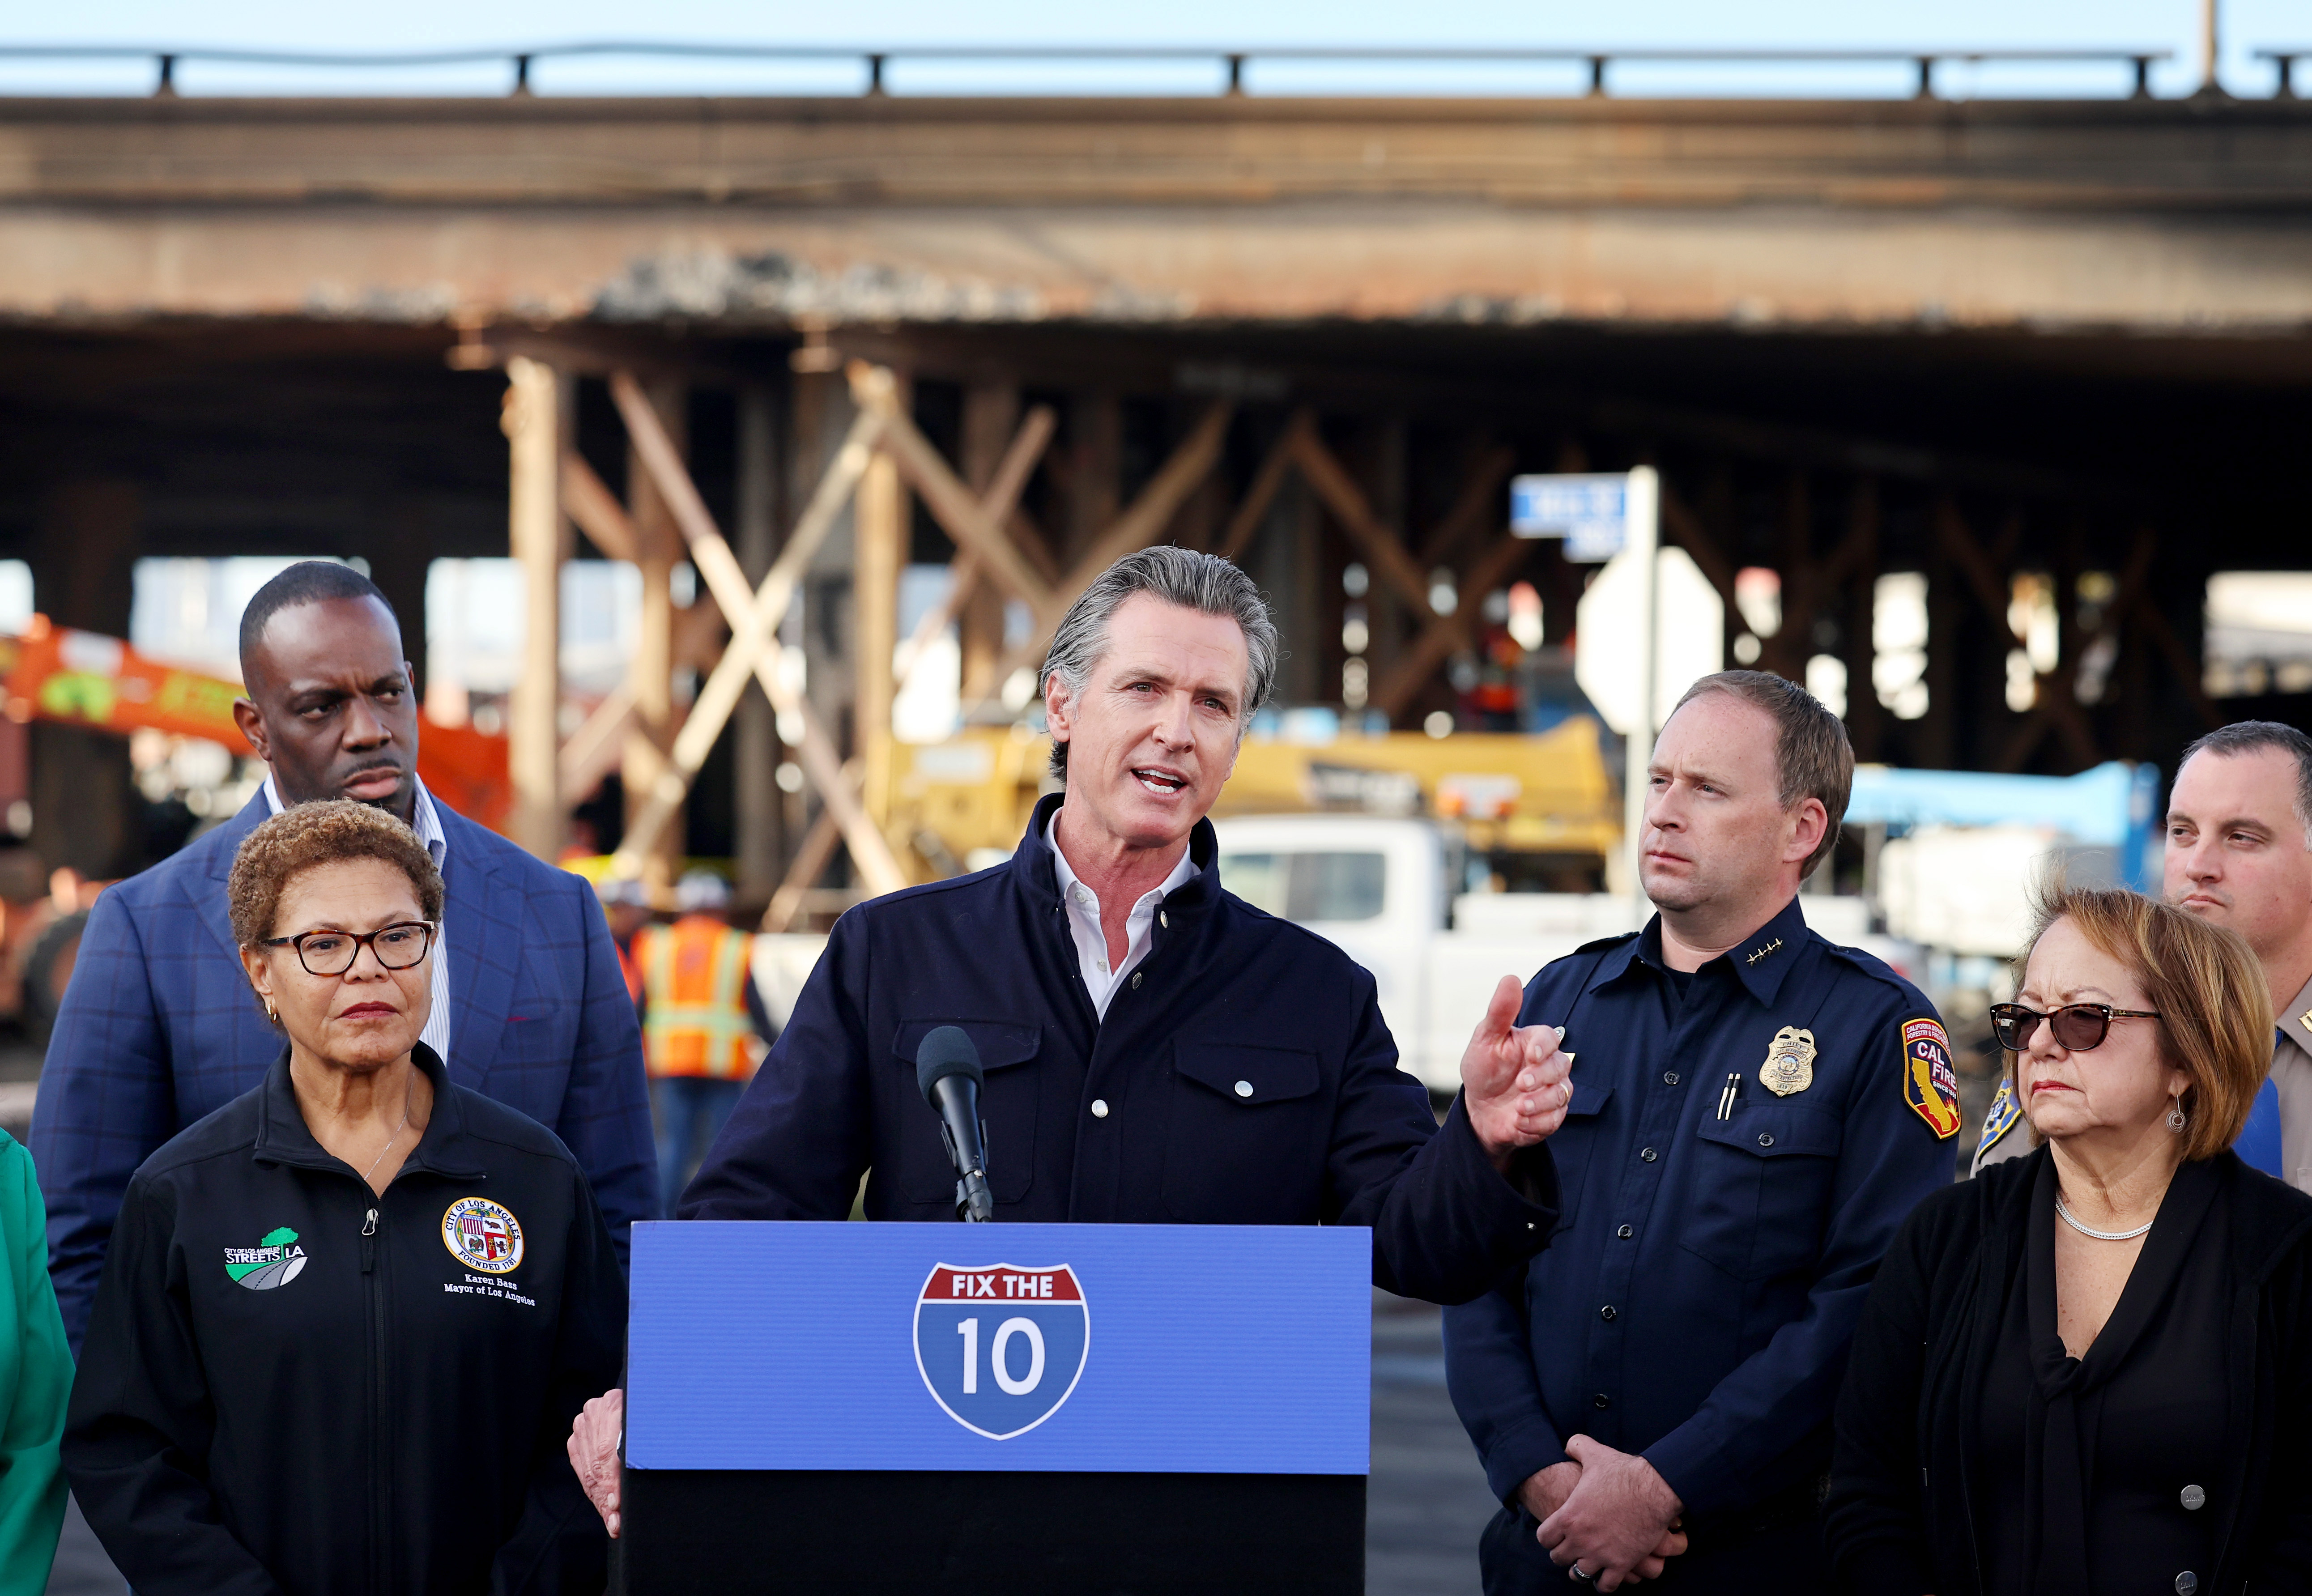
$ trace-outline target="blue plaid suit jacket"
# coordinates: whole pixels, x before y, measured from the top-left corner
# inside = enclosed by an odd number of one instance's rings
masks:
[[[228,922],[225,882],[239,844],[267,813],[261,793],[236,816],[165,862],[105,891],[92,910],[47,1053],[35,1108],[31,1144],[47,1208],[50,1273],[74,1348],[78,1348],[125,1187],[138,1165],[178,1133],[259,1084],[284,1045],[250,992]],[[590,1178],[624,1263],[631,1222],[655,1216],[655,1163],[638,1026],[603,916],[584,880],[544,864],[436,802],[447,841],[444,965],[451,1003],[451,1079],[530,1116],[558,1134]]]

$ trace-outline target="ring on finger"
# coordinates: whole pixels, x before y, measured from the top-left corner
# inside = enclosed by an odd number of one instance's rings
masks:
[[[1567,1568],[1567,1576],[1570,1580],[1586,1584],[1594,1582],[1595,1574],[1583,1570],[1577,1562]]]

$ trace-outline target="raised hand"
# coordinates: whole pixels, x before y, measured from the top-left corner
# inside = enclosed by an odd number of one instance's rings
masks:
[[[1461,1068],[1467,1113],[1482,1145],[1497,1168],[1505,1170],[1517,1150],[1540,1143],[1562,1124],[1570,1101],[1569,1060],[1559,1049],[1557,1033],[1549,1026],[1519,1027],[1514,1023],[1522,1001],[1522,989],[1515,977],[1502,977],[1464,1054]]]
[[[585,1403],[574,1422],[566,1447],[572,1466],[587,1495],[605,1522],[609,1536],[616,1539],[621,1531],[619,1448],[623,1433],[623,1390],[615,1389]]]

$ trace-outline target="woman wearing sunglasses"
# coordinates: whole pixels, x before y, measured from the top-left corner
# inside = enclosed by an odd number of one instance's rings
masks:
[[[2262,968],[2242,939],[2171,906],[2124,890],[2056,890],[2042,908],[2016,1001],[1991,1011],[2036,1150],[1922,1204],[1899,1234],[1868,1298],[1841,1396],[1826,1533],[1845,1588],[1906,1596],[2066,1596],[2122,1592],[2200,1596],[2308,1586],[2312,1561],[2312,1198],[2247,1167],[2230,1151],[2269,1064],[2272,1042]]]
[[[424,845],[384,811],[343,800],[293,807],[258,826],[241,846],[227,887],[232,929],[256,998],[285,1036],[283,1052],[262,1085],[180,1133],[143,1164],[127,1188],[94,1307],[63,1443],[66,1469],[88,1520],[139,1596],[201,1592],[600,1592],[608,1543],[562,1451],[582,1401],[618,1376],[626,1298],[607,1230],[571,1153],[543,1127],[451,1081],[420,1037],[429,1010],[443,884]]]

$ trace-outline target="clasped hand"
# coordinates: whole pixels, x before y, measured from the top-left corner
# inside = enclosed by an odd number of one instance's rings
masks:
[[[1539,1522],[1537,1538],[1560,1568],[1581,1567],[1602,1592],[1661,1574],[1668,1558],[1686,1552],[1688,1539],[1677,1527],[1683,1504],[1644,1458],[1622,1452],[1579,1434],[1566,1443],[1570,1460],[1532,1475],[1519,1488],[1519,1501]]]
[[[1465,1106],[1473,1129],[1492,1162],[1505,1172],[1518,1150],[1538,1144],[1562,1126],[1571,1098],[1568,1058],[1559,1048],[1557,1033],[1547,1025],[1519,1027],[1514,1023],[1522,1002],[1522,989],[1514,977],[1502,978],[1464,1054],[1461,1068]]]

